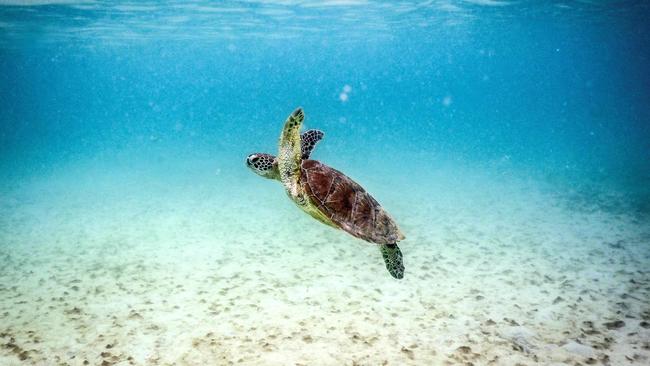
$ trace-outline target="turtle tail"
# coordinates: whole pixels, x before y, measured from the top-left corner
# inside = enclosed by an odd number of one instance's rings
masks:
[[[402,279],[404,275],[404,268],[402,254],[397,244],[384,244],[379,246],[388,271],[394,278],[398,279]]]

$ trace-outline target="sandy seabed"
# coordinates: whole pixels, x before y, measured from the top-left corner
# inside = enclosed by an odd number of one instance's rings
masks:
[[[400,282],[389,277],[377,248],[315,222],[291,205],[279,185],[242,173],[232,174],[206,167],[204,175],[177,171],[168,175],[141,169],[116,169],[79,166],[3,185],[0,203],[0,365],[224,365],[235,364],[266,365],[605,365],[650,364],[650,226],[644,217],[567,199],[533,181],[485,174],[478,170],[453,171],[438,170],[430,175],[385,182],[378,178],[360,180],[395,217],[408,237],[401,245],[407,271]],[[403,186],[409,190],[390,190],[391,186]]]

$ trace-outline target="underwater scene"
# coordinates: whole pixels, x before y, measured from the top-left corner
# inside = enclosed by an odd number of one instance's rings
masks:
[[[650,2],[619,0],[396,0],[274,0],[202,1],[0,0],[0,365],[650,365]]]

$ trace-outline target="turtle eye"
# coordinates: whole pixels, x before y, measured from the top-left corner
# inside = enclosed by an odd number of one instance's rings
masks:
[[[259,157],[255,157],[252,159],[251,160],[252,163],[256,163],[259,159]]]

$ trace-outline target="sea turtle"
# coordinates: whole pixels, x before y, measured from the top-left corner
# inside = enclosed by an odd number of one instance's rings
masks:
[[[304,117],[303,109],[298,108],[287,119],[280,137],[278,157],[263,153],[250,154],[246,160],[247,166],[257,174],[263,177],[281,181],[291,199],[304,211],[324,224],[343,230],[356,237],[379,245],[386,267],[392,276],[398,279],[403,278],[404,270],[402,254],[396,243],[405,238],[395,222],[373,197],[357,183],[339,171],[317,161],[309,159],[312,150],[317,142],[324,136],[323,132],[316,130],[309,130],[301,135],[300,131]]]

